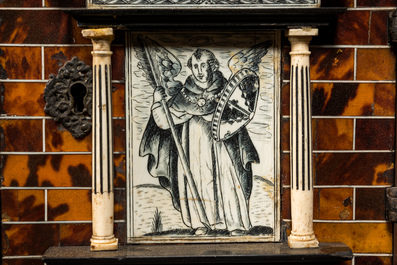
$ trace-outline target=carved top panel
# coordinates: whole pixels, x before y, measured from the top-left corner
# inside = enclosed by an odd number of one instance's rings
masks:
[[[172,8],[185,7],[187,6],[200,8],[204,9],[209,8],[235,7],[244,8],[256,8],[289,7],[287,8],[296,7],[320,7],[321,0],[87,0],[87,7],[96,8],[110,7],[113,8],[130,8],[161,7],[167,9]]]

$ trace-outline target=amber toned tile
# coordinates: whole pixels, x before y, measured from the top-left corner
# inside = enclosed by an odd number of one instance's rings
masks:
[[[282,210],[281,211],[282,215],[282,219],[291,219],[291,205],[290,192],[290,188],[283,188],[282,191],[282,197],[281,206]]]
[[[116,238],[118,238],[119,242],[119,244],[126,244],[127,242],[127,227],[126,222],[121,222],[123,223],[115,223],[114,228],[114,233]]]
[[[73,57],[77,57],[87,65],[92,66],[92,54],[91,56],[92,46],[74,46],[72,47],[45,47],[44,52],[45,76],[47,79],[50,74],[58,74],[59,69],[68,61],[70,61]]]
[[[24,258],[22,259],[3,259],[3,265],[45,265],[41,259],[42,258],[30,259]]]
[[[395,84],[375,84],[375,93],[374,108],[373,106],[375,116],[394,116],[395,114],[396,91],[396,87]]]
[[[321,212],[320,209],[320,189],[316,188],[314,188],[313,191],[313,219],[316,220],[320,219],[319,217]]]
[[[45,102],[43,97],[43,93],[45,84],[41,83],[4,83],[3,104],[3,114],[11,115],[24,116],[44,116],[44,110]]]
[[[314,223],[314,229],[316,236],[320,243],[336,242],[340,242],[344,243],[351,248],[354,253],[392,253],[392,223]]]
[[[61,224],[60,227],[60,245],[63,246],[89,246],[90,244],[90,239],[92,235],[92,224]]]
[[[369,44],[374,45],[387,45],[388,43],[388,12],[386,11],[372,11],[371,14],[371,20],[369,38]]]
[[[1,192],[1,205],[2,217],[2,221],[18,221],[19,219],[18,197],[18,191],[16,190],[4,190],[4,188]]]
[[[287,45],[287,47],[283,47],[282,50],[282,60],[283,72],[282,74],[283,80],[290,80],[290,69],[291,65],[289,52],[290,52],[290,48],[289,46],[290,44],[287,38],[285,38],[285,45]]]
[[[0,1],[0,7],[41,7],[42,5],[42,0],[2,0],[4,1]]]
[[[22,221],[44,221],[44,210],[45,206],[44,191],[42,190],[19,190],[18,192],[19,220]]]
[[[353,146],[353,119],[315,119],[313,122],[313,150],[351,150]]]
[[[312,48],[311,51],[311,78],[313,80],[353,80],[354,58],[354,50],[347,48]]]
[[[353,220],[353,189],[349,188],[323,188],[318,190],[319,196],[319,206],[318,219],[325,220]]]
[[[282,153],[281,156],[281,184],[284,185],[290,185],[290,156],[291,155]]]
[[[385,197],[386,197],[384,188],[356,188],[356,220],[385,220]]]
[[[369,49],[357,49],[357,80],[396,80],[396,73],[395,69],[396,61],[396,57],[395,53],[393,49],[380,49],[373,48]]]
[[[114,157],[114,172],[115,170],[114,183],[115,187],[120,188],[125,188],[126,186],[126,166],[125,155],[115,154]]]
[[[86,7],[86,0],[70,0],[66,1],[62,0],[45,0],[45,6],[48,7]]]
[[[395,141],[395,121],[391,119],[357,119],[356,126],[356,150],[393,150]]]
[[[113,53],[112,58],[112,79],[115,80],[124,80],[124,46],[112,46],[111,48]]]
[[[115,202],[114,209],[114,220],[125,220],[126,218],[126,191],[124,190],[115,190],[114,193],[114,198]]]
[[[394,154],[390,153],[325,153],[323,154],[317,154],[314,156],[315,184],[320,185],[391,185],[394,181]]]
[[[354,0],[322,0],[321,3],[321,7],[354,7]]]
[[[281,92],[281,115],[289,115],[290,113],[290,87],[289,83],[285,83],[282,85]]]
[[[373,115],[373,108],[375,89],[375,84],[338,83],[314,83],[313,88],[312,105],[313,115],[328,116],[339,116],[343,115],[350,116],[358,116]]]
[[[91,155],[23,155],[8,155],[4,163],[3,170],[3,174],[4,180],[1,186],[8,187],[13,186],[30,187],[47,186],[54,187],[91,187]]]
[[[60,10],[7,10],[6,12],[2,12],[2,22],[0,26],[0,32],[3,32],[0,36],[0,43],[19,43],[42,44],[83,44],[91,43],[90,40],[84,38],[81,34],[81,30],[73,18]]]
[[[52,120],[46,120],[45,129],[46,137],[45,141],[46,151],[91,151],[92,143],[92,135],[91,133],[85,137],[81,139],[76,139],[72,136],[70,132],[65,129],[62,125]]]
[[[357,0],[357,6],[360,7],[395,7],[396,5],[396,4],[395,0]]]
[[[58,246],[59,242],[59,225],[53,224],[35,224],[23,225],[19,224],[7,225],[2,225],[2,229],[4,232],[3,237],[5,237],[3,242],[6,242],[6,245],[3,245],[3,254],[8,256],[23,255],[42,255],[49,247],[54,246]]]
[[[2,65],[6,72],[9,79],[41,79],[41,51],[40,47],[1,47],[2,53],[0,57],[0,65]],[[1,30],[1,24],[0,26],[0,32]]]
[[[355,265],[392,265],[392,257],[376,256],[356,256],[355,259]]]
[[[290,119],[286,119],[285,118],[281,119],[281,150],[290,150]]]
[[[114,146],[113,148],[115,152],[124,152],[126,149],[126,127],[125,120],[123,119],[116,119],[114,120],[113,121],[113,130]]]
[[[334,44],[339,45],[364,45],[368,44],[369,23],[370,15],[370,11],[346,11],[343,15],[338,15],[337,20],[334,38]]]
[[[4,129],[4,146],[0,146],[0,150],[4,151],[35,152],[39,152],[43,150],[42,143],[42,120],[0,120],[0,129]]]
[[[53,221],[75,221],[90,220],[92,219],[91,212],[92,210],[91,201],[92,192],[90,188],[89,190],[48,190],[48,220]]]
[[[113,117],[125,117],[125,85],[123,84],[114,84],[112,85],[113,91],[112,95]]]

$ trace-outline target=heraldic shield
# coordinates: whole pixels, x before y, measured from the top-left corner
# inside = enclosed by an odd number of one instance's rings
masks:
[[[212,122],[212,136],[216,141],[225,140],[231,137],[252,120],[254,116],[259,93],[259,77],[255,72],[249,69],[242,69],[233,76],[228,83],[219,101]]]

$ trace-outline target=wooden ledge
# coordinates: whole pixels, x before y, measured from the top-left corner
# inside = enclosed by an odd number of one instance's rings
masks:
[[[45,253],[42,260],[48,265],[79,264],[79,265],[92,264],[149,264],[153,263],[158,264],[179,264],[202,263],[260,263],[282,263],[313,262],[331,264],[353,259],[353,255],[352,250],[343,243],[321,243],[319,248],[301,249],[290,249],[286,244],[280,243],[239,243],[233,244],[228,243],[224,244],[184,244],[178,245],[174,244],[160,245],[126,245],[120,246],[118,251],[95,252],[91,252],[89,246],[53,247],[49,248]]]

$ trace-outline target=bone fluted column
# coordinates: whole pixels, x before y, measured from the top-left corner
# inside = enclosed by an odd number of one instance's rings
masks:
[[[114,37],[112,28],[103,28],[101,29],[87,29],[82,31],[83,36],[92,40],[93,46],[93,71],[94,75],[93,80],[93,104],[92,119],[93,123],[92,170],[92,178],[93,182],[92,195],[92,206],[93,234],[91,240],[91,251],[114,250],[118,250],[118,240],[114,235],[114,200],[113,177],[113,131],[112,120],[111,55],[110,45]]]
[[[290,120],[290,124],[291,132],[290,137],[291,153],[290,157],[291,161],[291,215],[292,227],[291,234],[288,239],[288,243],[291,248],[303,248],[318,247],[318,241],[314,235],[313,224],[313,174],[311,117],[310,68],[310,57],[309,44],[313,36],[318,35],[318,29],[306,28],[300,29],[291,29],[287,30],[286,34],[291,44],[291,68],[290,87],[291,91]]]

